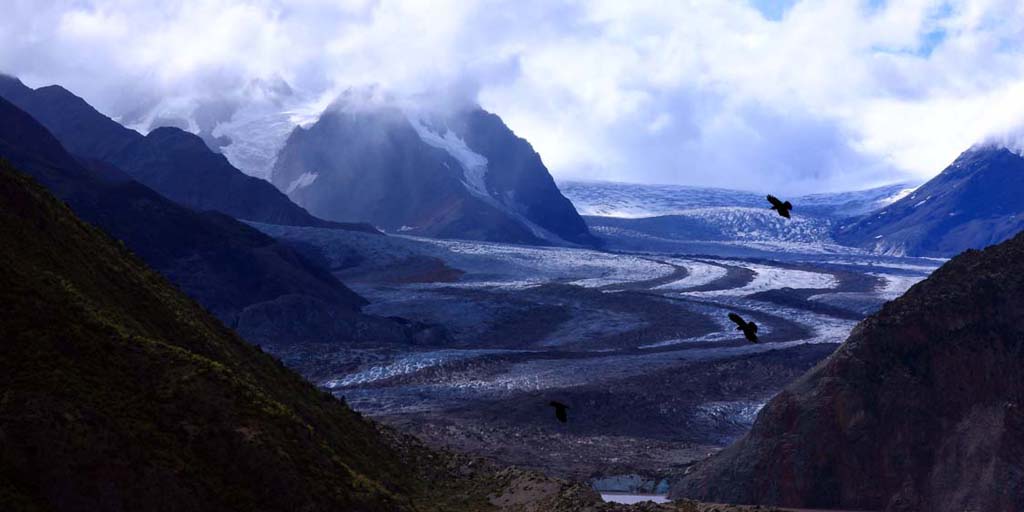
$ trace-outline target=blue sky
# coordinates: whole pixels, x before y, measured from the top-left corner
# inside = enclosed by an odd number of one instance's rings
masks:
[[[996,139],[1017,147],[1024,110],[1024,3],[1016,0],[715,0],[650,1],[498,0],[206,0],[176,1],[110,0],[12,0],[0,25],[0,70],[18,75],[31,85],[62,83],[114,117],[130,120],[154,113],[187,118],[219,101],[269,101],[255,84],[285,80],[306,104],[287,107],[312,112],[349,87],[376,84],[405,97],[446,105],[476,102],[499,115],[538,150],[556,178],[687,184],[807,192],[857,188],[906,179],[927,180],[973,143]]]

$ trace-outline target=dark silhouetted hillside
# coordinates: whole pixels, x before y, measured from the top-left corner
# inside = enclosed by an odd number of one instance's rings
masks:
[[[725,502],[769,504],[803,508],[835,508],[863,510],[961,512],[967,510],[1024,510],[1024,281],[1024,233],[1008,241],[981,251],[972,250],[961,254],[856,327],[847,341],[828,359],[773,398],[760,413],[749,435],[692,469],[672,489],[673,496]]]

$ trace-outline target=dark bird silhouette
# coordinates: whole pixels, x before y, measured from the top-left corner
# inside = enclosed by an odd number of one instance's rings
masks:
[[[793,208],[791,203],[788,201],[783,202],[779,200],[779,199],[772,195],[768,195],[767,199],[772,205],[771,209],[776,210],[780,216],[790,219],[790,210]]]
[[[555,408],[555,415],[558,420],[562,423],[567,423],[567,410],[570,408],[567,405],[557,401],[551,401],[548,405]]]
[[[746,321],[736,313],[729,313],[728,318],[738,325],[737,330],[741,330],[745,334],[746,339],[754,343],[758,343],[757,331],[758,329],[756,323]]]

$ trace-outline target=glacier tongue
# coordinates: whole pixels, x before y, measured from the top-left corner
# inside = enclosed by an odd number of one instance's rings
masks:
[[[216,136],[227,136],[232,142],[222,149],[222,153],[234,166],[251,176],[269,180],[279,151],[296,125],[287,112],[239,111],[229,120],[218,125],[212,133]]]

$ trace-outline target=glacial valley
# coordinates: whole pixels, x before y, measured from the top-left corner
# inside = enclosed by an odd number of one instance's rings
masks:
[[[416,435],[430,443],[565,477],[593,482],[599,490],[652,492],[665,490],[665,480],[747,432],[761,406],[780,389],[829,355],[857,322],[928,275],[942,260],[880,256],[858,251],[786,251],[766,259],[763,247],[745,257],[644,252],[610,252],[568,247],[541,247],[370,234],[329,229],[253,224],[257,228],[321,260],[343,281],[370,301],[364,312],[443,326],[444,336],[419,343],[345,347],[327,343],[271,347],[285,362],[362,413]],[[726,316],[731,311],[758,322],[760,343],[748,343]],[[568,424],[558,423],[547,403],[555,399],[570,405]]]

